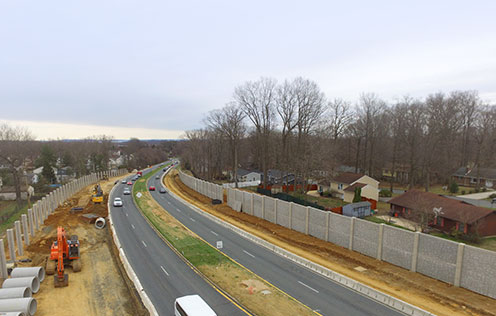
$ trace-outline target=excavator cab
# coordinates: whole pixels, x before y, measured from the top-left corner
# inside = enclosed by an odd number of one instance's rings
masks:
[[[92,202],[96,204],[104,203],[103,202],[103,191],[100,185],[101,184],[96,184],[93,190],[92,197]]]

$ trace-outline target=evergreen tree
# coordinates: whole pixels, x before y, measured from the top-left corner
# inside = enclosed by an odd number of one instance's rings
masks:
[[[48,160],[45,160],[44,163],[42,173],[42,175],[46,181],[48,183],[52,184],[56,182],[56,176],[54,171]]]
[[[355,194],[353,199],[353,203],[361,202],[361,188],[357,187],[356,189],[355,187]]]

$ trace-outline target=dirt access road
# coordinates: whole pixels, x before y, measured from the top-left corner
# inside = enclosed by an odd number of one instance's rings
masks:
[[[166,186],[176,194],[205,211],[272,243],[335,271],[381,291],[429,311],[440,316],[467,315],[496,315],[496,300],[483,296],[462,288],[458,288],[443,282],[432,279],[421,274],[411,272],[391,264],[368,257],[314,237],[300,233],[244,213],[239,213],[233,210],[225,203],[213,206],[210,199],[186,187],[179,179],[177,171],[173,170],[165,179]]]
[[[51,215],[47,219],[41,230],[36,236],[23,257],[33,259],[32,263],[22,264],[18,266],[44,266],[52,243],[56,238],[56,232],[57,226],[63,226],[69,236],[74,234],[79,236],[81,250],[82,272],[74,273],[71,267],[67,267],[65,271],[69,276],[69,286],[62,288],[54,288],[53,276],[48,276],[42,284],[40,292],[34,295],[38,302],[37,316],[63,316],[70,315],[74,316],[101,315],[149,315],[137,297],[133,286],[127,277],[120,263],[108,226],[100,231],[82,219],[82,214],[92,213],[98,216],[107,217],[108,213],[107,206],[108,194],[118,177],[101,183],[105,195],[103,204],[94,205],[90,200],[92,186],[86,187],[68,200]],[[68,211],[73,207],[84,207],[83,212],[72,214]]]

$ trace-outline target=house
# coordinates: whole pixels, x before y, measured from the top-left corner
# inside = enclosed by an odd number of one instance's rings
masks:
[[[237,173],[238,181],[241,182],[245,182],[260,181],[262,177],[262,176],[261,172],[255,170],[253,171],[246,170],[244,169],[238,168]]]
[[[268,173],[268,181],[269,183],[286,185],[287,184],[294,184],[295,179],[295,175],[292,173],[286,173],[282,171],[275,169],[269,169],[267,173]],[[262,175],[262,181],[263,179],[263,173]]]
[[[376,180],[366,175],[348,172],[346,172],[341,174],[336,177],[330,182],[330,186],[329,190],[334,196],[342,199],[346,202],[351,203],[353,200],[356,187],[361,189],[361,196],[367,199],[378,201],[379,197],[379,181]],[[327,188],[324,186],[325,182],[320,182],[318,186],[322,187],[323,191],[326,191]]]
[[[484,186],[489,188],[493,188],[496,184],[496,169],[490,168],[474,168],[460,167],[452,176],[452,178],[458,185],[475,187],[479,183],[480,186]]]
[[[12,201],[16,200],[16,190],[14,186],[2,186],[0,189],[0,200],[5,200]],[[21,186],[21,199],[23,200],[27,200],[27,198],[34,195],[34,188],[31,186]]]
[[[392,215],[396,217],[400,216],[404,217],[417,218],[416,215],[420,212],[426,212],[429,217],[429,226],[434,227],[440,230],[448,233],[454,230],[467,234],[476,233],[482,236],[496,235],[496,211],[472,205],[460,200],[446,197],[429,192],[425,192],[417,190],[409,190],[403,194],[393,198],[389,201]]]

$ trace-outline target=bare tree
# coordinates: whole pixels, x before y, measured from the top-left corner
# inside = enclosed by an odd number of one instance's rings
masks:
[[[244,123],[245,114],[239,107],[232,103],[219,110],[211,111],[206,120],[207,125],[213,130],[219,131],[222,135],[228,141],[231,153],[233,175],[236,189],[238,186],[238,157],[240,142],[246,131],[246,126]]]
[[[0,160],[4,162],[8,167],[12,175],[16,193],[16,199],[18,207],[22,207],[21,186],[21,180],[20,178],[22,166],[29,154],[29,152],[33,147],[29,145],[34,139],[33,135],[25,128],[19,127],[12,127],[7,124],[2,124],[0,127]]]
[[[234,96],[235,101],[250,120],[255,128],[257,141],[257,145],[260,150],[262,160],[263,180],[264,187],[267,187],[269,162],[269,143],[271,134],[275,126],[276,80],[268,78],[263,78],[254,82],[249,81],[235,89]]]

